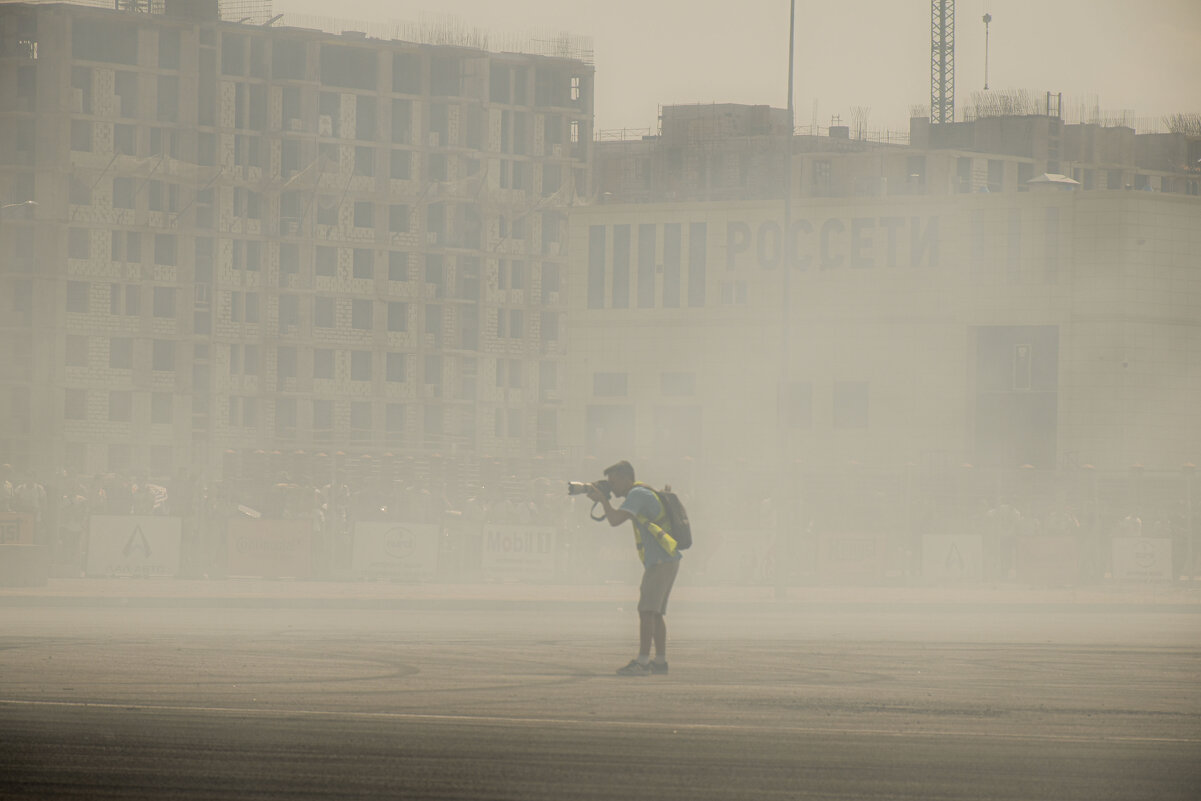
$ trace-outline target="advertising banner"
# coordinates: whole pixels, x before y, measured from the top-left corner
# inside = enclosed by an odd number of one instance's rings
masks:
[[[488,578],[507,579],[519,578],[534,579],[550,579],[555,575],[557,537],[555,528],[546,526],[504,525],[485,525],[483,529],[481,563],[483,574]]]
[[[1079,570],[1077,542],[1073,537],[1027,537],[1017,537],[1016,544],[1016,574],[1019,581],[1038,586],[1071,585],[1079,580]]]
[[[176,576],[180,565],[181,522],[179,518],[155,516],[115,516],[91,515],[89,522],[87,545],[86,572],[88,576]]]
[[[227,569],[230,576],[277,578],[310,578],[312,572],[313,522],[307,519],[266,519],[232,518],[227,523]]]
[[[1172,582],[1172,541],[1166,538],[1114,538],[1112,542],[1112,571],[1115,581],[1160,582]]]
[[[29,545],[34,544],[34,518],[32,514],[0,512],[0,545],[14,545],[18,544]]]
[[[384,577],[423,582],[434,577],[438,561],[440,529],[436,524],[417,524],[376,521],[363,521],[355,524],[352,557],[352,570],[357,577],[374,578]]]
[[[849,583],[874,584],[882,582],[884,575],[884,563],[886,539],[882,534],[847,532],[820,534],[818,541],[818,581],[830,583]]]
[[[983,573],[983,545],[981,536],[974,535],[925,534],[922,539],[922,575],[925,580],[935,582],[980,581]]]

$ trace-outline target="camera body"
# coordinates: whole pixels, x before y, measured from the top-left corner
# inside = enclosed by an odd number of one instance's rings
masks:
[[[574,495],[587,494],[589,486],[589,484],[580,482],[568,482],[568,495]],[[601,479],[592,484],[607,498],[612,497],[612,489],[609,481],[605,479]]]

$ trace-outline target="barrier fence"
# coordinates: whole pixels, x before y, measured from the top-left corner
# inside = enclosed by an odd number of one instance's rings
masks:
[[[369,520],[356,522],[340,537],[307,519],[228,518],[204,527],[187,518],[139,515],[93,515],[88,519],[80,561],[59,575],[98,577],[246,577],[278,579],[443,582],[513,581],[575,583],[637,580],[638,568],[629,527],[613,528],[602,524],[565,527],[531,524],[499,524],[464,520],[460,514],[447,514],[440,523]],[[1117,537],[1098,540],[1077,536],[949,534],[933,533],[922,535],[915,556],[910,539],[876,532],[845,531],[776,533],[759,529],[698,533],[695,547],[686,554],[687,582],[718,585],[934,585],[1003,582],[1042,587],[1110,583],[1168,583],[1182,577],[1173,562],[1178,543],[1163,537]],[[0,564],[7,584],[30,583],[18,573],[51,569],[45,549],[31,542],[26,519],[11,515],[0,519]]]

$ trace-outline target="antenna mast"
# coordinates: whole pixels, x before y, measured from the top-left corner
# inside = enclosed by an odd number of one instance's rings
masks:
[[[954,122],[954,0],[931,0],[931,122],[935,124]]]

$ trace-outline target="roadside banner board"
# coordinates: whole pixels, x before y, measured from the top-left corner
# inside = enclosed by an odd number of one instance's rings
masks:
[[[309,578],[312,574],[313,522],[308,519],[266,519],[232,518],[227,521],[227,571],[230,576],[277,578]]]
[[[1114,538],[1112,542],[1112,574],[1116,581],[1161,582],[1172,582],[1172,540],[1165,538]]]
[[[1021,536],[1016,539],[1015,554],[1016,575],[1019,581],[1038,586],[1070,585],[1078,583],[1080,573],[1077,540],[1072,537],[1053,537]]]
[[[925,534],[922,539],[922,577],[928,581],[938,582],[951,581],[978,581],[982,579],[983,559],[983,546],[982,537],[978,535],[948,534]]]
[[[352,557],[352,571],[359,577],[383,577],[417,581],[431,580],[437,570],[440,535],[439,525],[433,524],[417,524],[374,521],[362,521],[355,524]]]
[[[32,514],[0,512],[0,545],[15,544],[34,545],[34,518]]]
[[[482,572],[486,577],[503,579],[511,578],[550,579],[556,574],[556,528],[547,526],[501,525],[485,525],[483,529],[481,561]]]
[[[87,547],[86,572],[88,576],[144,576],[169,577],[178,574],[180,564],[181,518],[156,516],[116,516],[92,515],[89,520]]]
[[[826,533],[819,534],[818,545],[818,564],[817,579],[822,582],[872,584],[882,582],[884,575],[884,559],[887,539],[881,534],[853,532]]]

